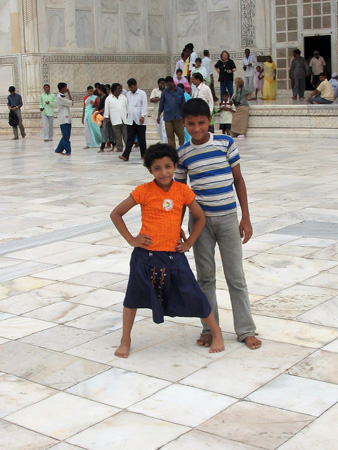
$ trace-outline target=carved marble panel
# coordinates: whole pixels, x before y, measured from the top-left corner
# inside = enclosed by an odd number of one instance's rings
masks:
[[[92,10],[93,7],[92,0],[75,0],[75,9],[81,10],[85,9],[88,10]]]
[[[127,13],[139,13],[141,12],[141,8],[140,1],[138,0],[124,0],[124,2],[125,8]]]
[[[208,0],[208,11],[220,11],[231,10],[234,2],[231,0]]]
[[[163,34],[164,30],[164,21],[162,16],[153,15],[149,15],[148,20],[148,26],[149,42],[150,50],[152,51],[163,50],[164,38]]]
[[[163,0],[148,0],[148,12],[152,14],[163,14]]]
[[[54,9],[48,9],[47,12],[48,26],[49,48],[61,48],[66,46],[65,29],[65,23],[64,10]]]
[[[115,13],[118,9],[118,0],[101,0],[101,10],[110,11],[114,11]]]
[[[93,47],[93,31],[92,18],[93,16],[91,11],[79,10],[75,10],[76,24],[76,36],[77,46],[80,48],[89,48]]]
[[[255,23],[256,7],[255,0],[241,0],[241,8],[242,30],[242,47],[253,46],[257,45],[256,44],[255,32],[256,33],[255,27]]]
[[[196,12],[199,10],[198,5],[198,0],[184,0],[182,1],[178,1],[178,12],[181,13],[189,13]]]
[[[46,7],[49,8],[58,8],[56,9],[64,8],[65,6],[65,1],[67,0],[46,0]]]
[[[26,103],[38,103],[41,92],[41,87],[42,83],[41,76],[41,58],[38,56],[24,56],[23,61],[23,70],[25,93]]]
[[[2,96],[6,97],[9,95],[8,88],[9,86],[14,85],[15,85],[14,76],[14,67],[11,65],[5,65],[1,64],[0,67],[0,94],[1,98]]]
[[[203,43],[202,36],[200,24],[201,16],[198,14],[190,14],[188,15],[182,15],[177,17],[178,25],[177,27],[178,31],[178,44],[179,48],[183,48],[188,42],[192,42],[196,48],[202,47],[204,45]]]
[[[238,34],[238,30],[236,29],[234,21],[230,11],[222,11],[224,12],[210,13],[208,15],[208,41],[210,48],[230,48],[230,45],[233,44],[235,36]]]
[[[102,13],[102,28],[103,38],[102,43],[104,48],[117,49],[119,40],[119,27],[118,14],[110,13]]]
[[[126,34],[126,38],[127,48],[134,52],[138,51],[143,49],[143,36],[144,36],[142,19],[141,15],[137,14],[126,14],[125,18],[125,22],[126,28],[125,27]]]

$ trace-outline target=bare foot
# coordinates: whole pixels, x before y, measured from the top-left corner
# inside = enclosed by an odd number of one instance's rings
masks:
[[[196,341],[197,344],[201,346],[210,347],[212,342],[212,335],[210,334],[201,334],[200,338]]]
[[[120,345],[114,353],[115,356],[122,358],[128,358],[131,342],[123,342],[121,339],[121,343]]]
[[[105,150],[101,149],[97,152],[99,153],[103,153],[104,151]]]
[[[118,158],[124,161],[128,161],[124,156],[120,155],[119,154]]]
[[[254,336],[247,336],[244,341],[247,346],[252,350],[260,348],[262,344],[262,342]]]
[[[88,149],[89,147],[90,146],[87,146],[83,147],[83,149]]]
[[[217,333],[212,339],[212,345],[209,351],[209,353],[215,353],[224,351],[225,347],[224,348],[224,343],[222,333],[220,328],[218,328],[218,332]]]

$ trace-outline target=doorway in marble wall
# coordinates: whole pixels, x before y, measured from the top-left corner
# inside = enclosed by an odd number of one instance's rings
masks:
[[[326,63],[326,71],[329,79],[331,75],[331,35],[316,35],[314,36],[308,36],[304,37],[304,56],[307,62],[309,63],[312,57],[315,50],[318,50],[320,55],[325,59]],[[306,90],[314,90],[310,80],[310,77],[307,77],[306,82]]]

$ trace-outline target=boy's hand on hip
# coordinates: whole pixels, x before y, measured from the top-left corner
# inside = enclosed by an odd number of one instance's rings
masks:
[[[137,237],[133,237],[129,242],[130,245],[134,247],[138,247],[146,249],[148,249],[149,246],[152,245],[152,239],[150,236],[144,235],[139,234]]]
[[[241,238],[244,238],[242,243],[244,244],[249,241],[249,240],[252,236],[253,232],[252,226],[250,220],[251,219],[244,219],[242,218],[240,222],[239,229]]]

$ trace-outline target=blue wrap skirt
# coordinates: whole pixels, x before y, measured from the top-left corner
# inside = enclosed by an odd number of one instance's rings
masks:
[[[124,306],[130,308],[151,308],[153,315],[153,321],[161,324],[164,320],[164,316],[194,317],[207,318],[211,312],[211,308],[206,296],[201,290],[188,263],[186,256],[182,253],[172,252],[150,251],[137,247],[133,251],[130,262],[130,274],[126,293],[124,301]]]

